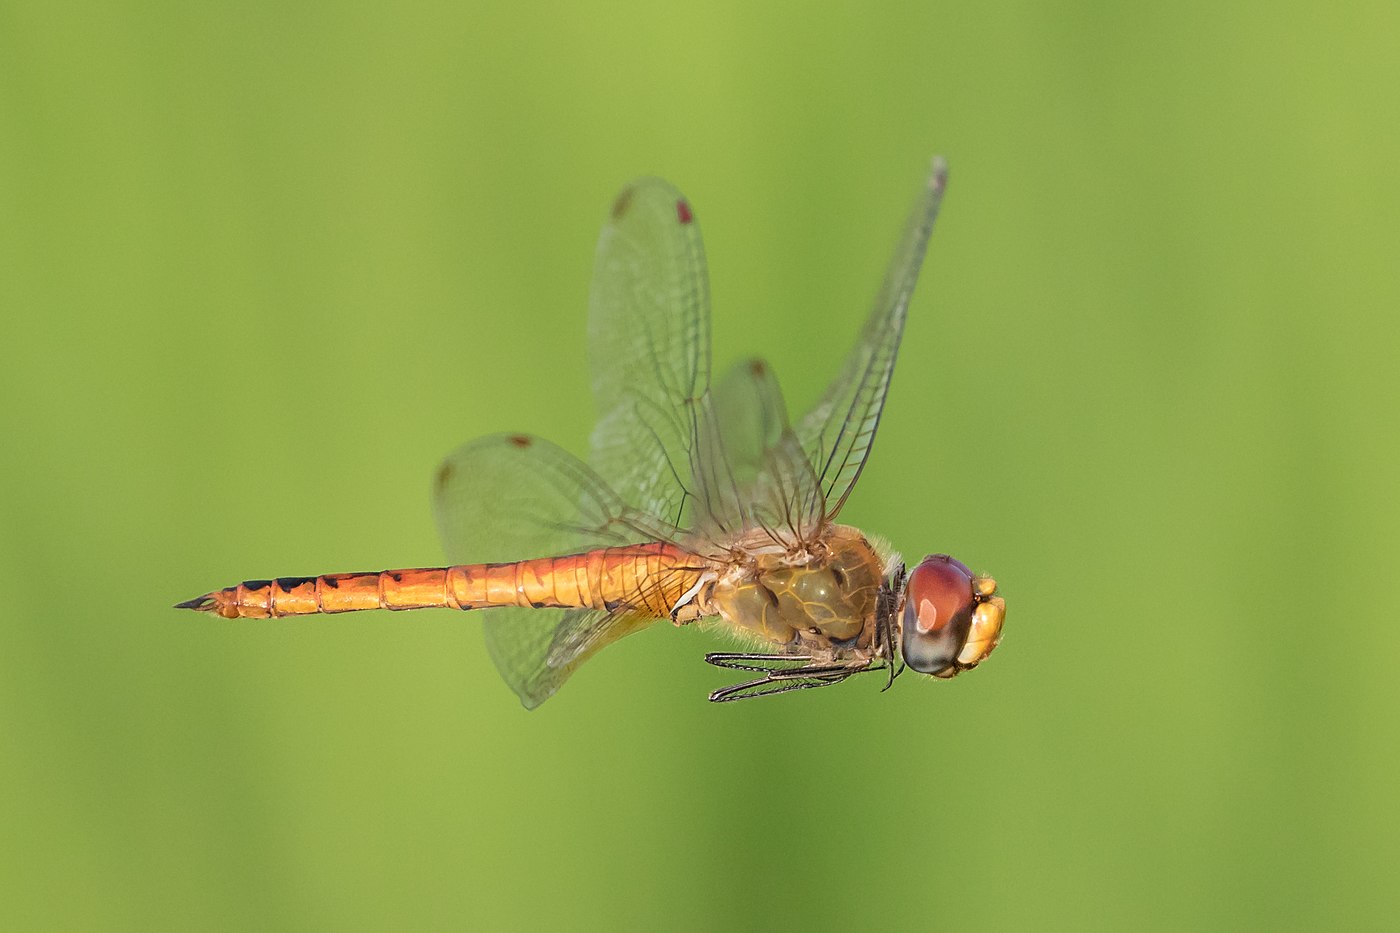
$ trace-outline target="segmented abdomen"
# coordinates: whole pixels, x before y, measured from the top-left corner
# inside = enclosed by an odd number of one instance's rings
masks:
[[[285,578],[246,582],[182,603],[178,607],[210,612],[228,618],[261,618],[382,608],[396,610],[439,607],[466,609],[509,606],[528,607],[584,607],[609,610],[620,608],[661,619],[697,581],[704,568],[702,559],[670,544],[656,543],[599,549],[579,554],[506,563]]]

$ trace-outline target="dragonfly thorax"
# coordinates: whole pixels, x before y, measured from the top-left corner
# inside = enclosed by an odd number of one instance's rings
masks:
[[[782,554],[756,540],[753,548],[736,547],[736,557],[719,575],[707,598],[712,609],[739,634],[745,634],[798,654],[832,658],[869,656],[873,648],[875,622],[883,569],[881,557],[859,531],[842,525],[829,528],[819,546]],[[765,536],[761,542],[773,543]]]

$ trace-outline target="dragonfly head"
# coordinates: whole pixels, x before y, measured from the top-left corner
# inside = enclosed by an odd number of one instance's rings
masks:
[[[906,581],[901,619],[901,647],[904,661],[912,670],[942,678],[950,678],[975,666],[988,656],[998,643],[1005,614],[1005,602],[997,593],[996,581],[989,576],[973,574],[964,564],[946,555],[929,555],[910,572]]]

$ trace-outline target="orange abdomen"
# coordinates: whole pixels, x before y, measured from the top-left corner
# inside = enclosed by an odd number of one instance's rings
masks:
[[[442,607],[458,609],[501,607],[584,607],[610,610],[622,608],[654,618],[664,618],[697,580],[705,565],[700,558],[666,543],[654,543],[601,549],[573,555],[505,563],[284,578],[244,582],[177,605],[230,618],[263,618],[384,608],[394,610]]]

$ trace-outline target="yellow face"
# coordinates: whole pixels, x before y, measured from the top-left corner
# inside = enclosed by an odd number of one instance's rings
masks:
[[[988,656],[998,643],[1005,615],[1005,602],[997,593],[997,582],[989,576],[974,574],[962,563],[946,555],[930,555],[911,571],[905,585],[903,610],[900,616],[902,654],[906,664],[915,671],[946,679],[975,666]]]

